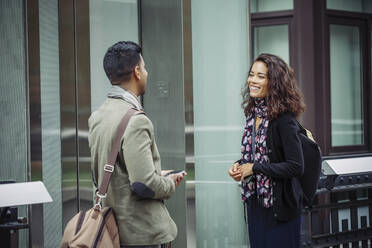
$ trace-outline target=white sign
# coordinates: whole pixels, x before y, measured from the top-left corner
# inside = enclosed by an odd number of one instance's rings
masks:
[[[40,180],[35,182],[16,183],[0,184],[0,207],[17,206],[24,205],[45,203],[53,201],[47,190],[44,185]]]
[[[336,174],[340,175],[345,174],[362,173],[371,172],[372,170],[372,157],[359,157],[357,158],[333,159],[324,161],[334,170]]]

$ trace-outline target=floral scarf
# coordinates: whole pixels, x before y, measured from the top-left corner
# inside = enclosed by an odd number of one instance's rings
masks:
[[[269,123],[269,119],[267,115],[267,106],[265,98],[254,98],[254,105],[255,103],[254,111],[247,116],[242,141],[241,151],[242,155],[241,163],[258,163],[269,162],[266,141]],[[242,184],[242,200],[245,201],[251,196],[256,195],[259,201],[266,209],[273,205],[272,194],[273,196],[272,183],[271,178],[260,173],[254,173],[248,182],[244,181]],[[261,121],[255,133],[255,154],[253,154],[252,147],[253,133],[256,117],[260,117]]]

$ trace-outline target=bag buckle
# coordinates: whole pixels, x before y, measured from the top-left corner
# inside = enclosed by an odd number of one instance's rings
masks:
[[[106,198],[107,194],[101,195],[103,194],[100,194],[97,190],[96,194],[97,198],[96,199],[96,204],[94,206],[95,209],[101,211],[102,207],[102,199]]]
[[[94,206],[94,209],[98,211],[101,211],[102,209],[102,207],[100,203],[96,203]]]
[[[99,193],[99,190],[96,194],[96,195],[99,199],[99,201],[100,201],[105,198],[106,198],[107,194],[107,193],[103,195]]]
[[[114,169],[114,166],[109,164],[105,164],[107,165],[104,165],[104,171],[106,171],[112,173],[113,173]]]

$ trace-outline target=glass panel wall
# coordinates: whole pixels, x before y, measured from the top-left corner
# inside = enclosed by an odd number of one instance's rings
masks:
[[[24,43],[25,45],[24,26],[24,20],[22,11],[23,7],[23,0],[9,1],[0,1],[1,30],[3,34],[0,38],[0,49],[1,53],[0,60],[0,111],[1,115],[0,122],[0,133],[1,137],[0,142],[0,180],[14,180],[17,182],[23,182],[27,180],[26,174],[27,168],[27,145],[26,116],[27,112],[26,93],[26,85],[25,78],[26,72]]]
[[[281,57],[285,61],[289,64],[289,35],[288,24],[283,25],[265,26],[259,26],[253,27],[253,55],[255,59],[259,54],[264,53],[269,53],[277,55]]]
[[[103,67],[103,58],[108,47],[119,41],[123,41],[130,40],[138,43],[139,37],[138,32],[138,11],[137,0],[113,1],[90,0],[90,46],[91,76],[91,110],[94,111],[103,103],[106,98],[107,93],[111,85],[105,74]]]
[[[41,107],[41,121],[42,153],[42,179],[53,200],[53,203],[44,204],[43,213],[44,211],[44,247],[58,247],[62,237],[62,212],[61,179],[61,146],[60,115],[59,55],[59,43],[58,20],[58,0],[40,0],[39,2],[40,62],[40,85]]]
[[[372,1],[370,0],[327,0],[327,8],[330,9],[348,11],[361,12],[372,13]]]
[[[349,26],[330,24],[330,71],[331,93],[331,134],[332,146],[338,146],[359,145],[363,144],[362,84],[361,50],[359,28],[355,26]]]
[[[191,0],[147,0],[141,2],[141,23],[142,43],[144,51],[144,58],[148,72],[148,79],[144,99],[144,108],[154,127],[155,138],[161,159],[162,170],[172,169],[185,170],[185,108],[188,99],[185,88],[193,82],[188,80],[192,75],[190,70],[191,64],[191,51],[187,51],[186,47],[191,47],[191,15],[190,17]],[[170,199],[165,201],[170,214],[178,228],[178,234],[176,240],[172,243],[172,247],[183,248],[194,247],[186,234],[196,229],[186,223],[186,219],[194,219],[192,215],[187,216],[185,200],[191,195],[186,195],[186,188],[188,184],[189,174],[184,183],[180,184]]]
[[[244,121],[244,113],[240,106],[241,100],[240,94],[242,86],[246,82],[249,68],[248,47],[248,10],[247,1],[243,0],[230,1],[218,0],[192,0],[193,85],[194,119],[195,175],[196,225],[196,247],[204,248],[209,247],[247,247],[247,228],[244,222],[243,205],[240,199],[240,186],[228,176],[227,171],[234,161],[240,159],[240,144]]]
[[[250,3],[250,8],[251,13],[260,12],[276,11],[283,10],[292,10],[293,8],[293,0],[279,0],[281,1],[273,0],[251,0]]]
[[[27,113],[28,105],[26,99],[27,90],[26,85],[25,45],[24,20],[23,10],[24,6],[24,1],[20,0],[2,0],[0,3],[0,29],[1,33],[0,40],[0,113],[0,175],[0,181],[9,180],[13,180],[17,182],[23,182],[27,181],[27,165],[28,161],[27,154]],[[19,230],[19,247],[27,247],[28,234],[28,230]],[[18,216],[27,217],[27,207],[18,207]]]

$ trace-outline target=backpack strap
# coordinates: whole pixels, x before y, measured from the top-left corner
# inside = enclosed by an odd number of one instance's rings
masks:
[[[106,195],[111,178],[113,171],[114,171],[116,159],[120,148],[121,140],[122,136],[123,136],[130,119],[133,115],[144,114],[144,111],[140,111],[136,109],[131,108],[124,116],[117,130],[116,137],[112,146],[111,151],[109,155],[107,164],[104,165],[104,172],[101,184],[96,195],[96,199],[95,210],[100,211],[101,209],[101,205],[102,199],[106,197]]]
[[[296,118],[296,121],[299,127],[301,132],[314,142],[316,142],[310,130],[307,129],[302,126],[297,120]]]

